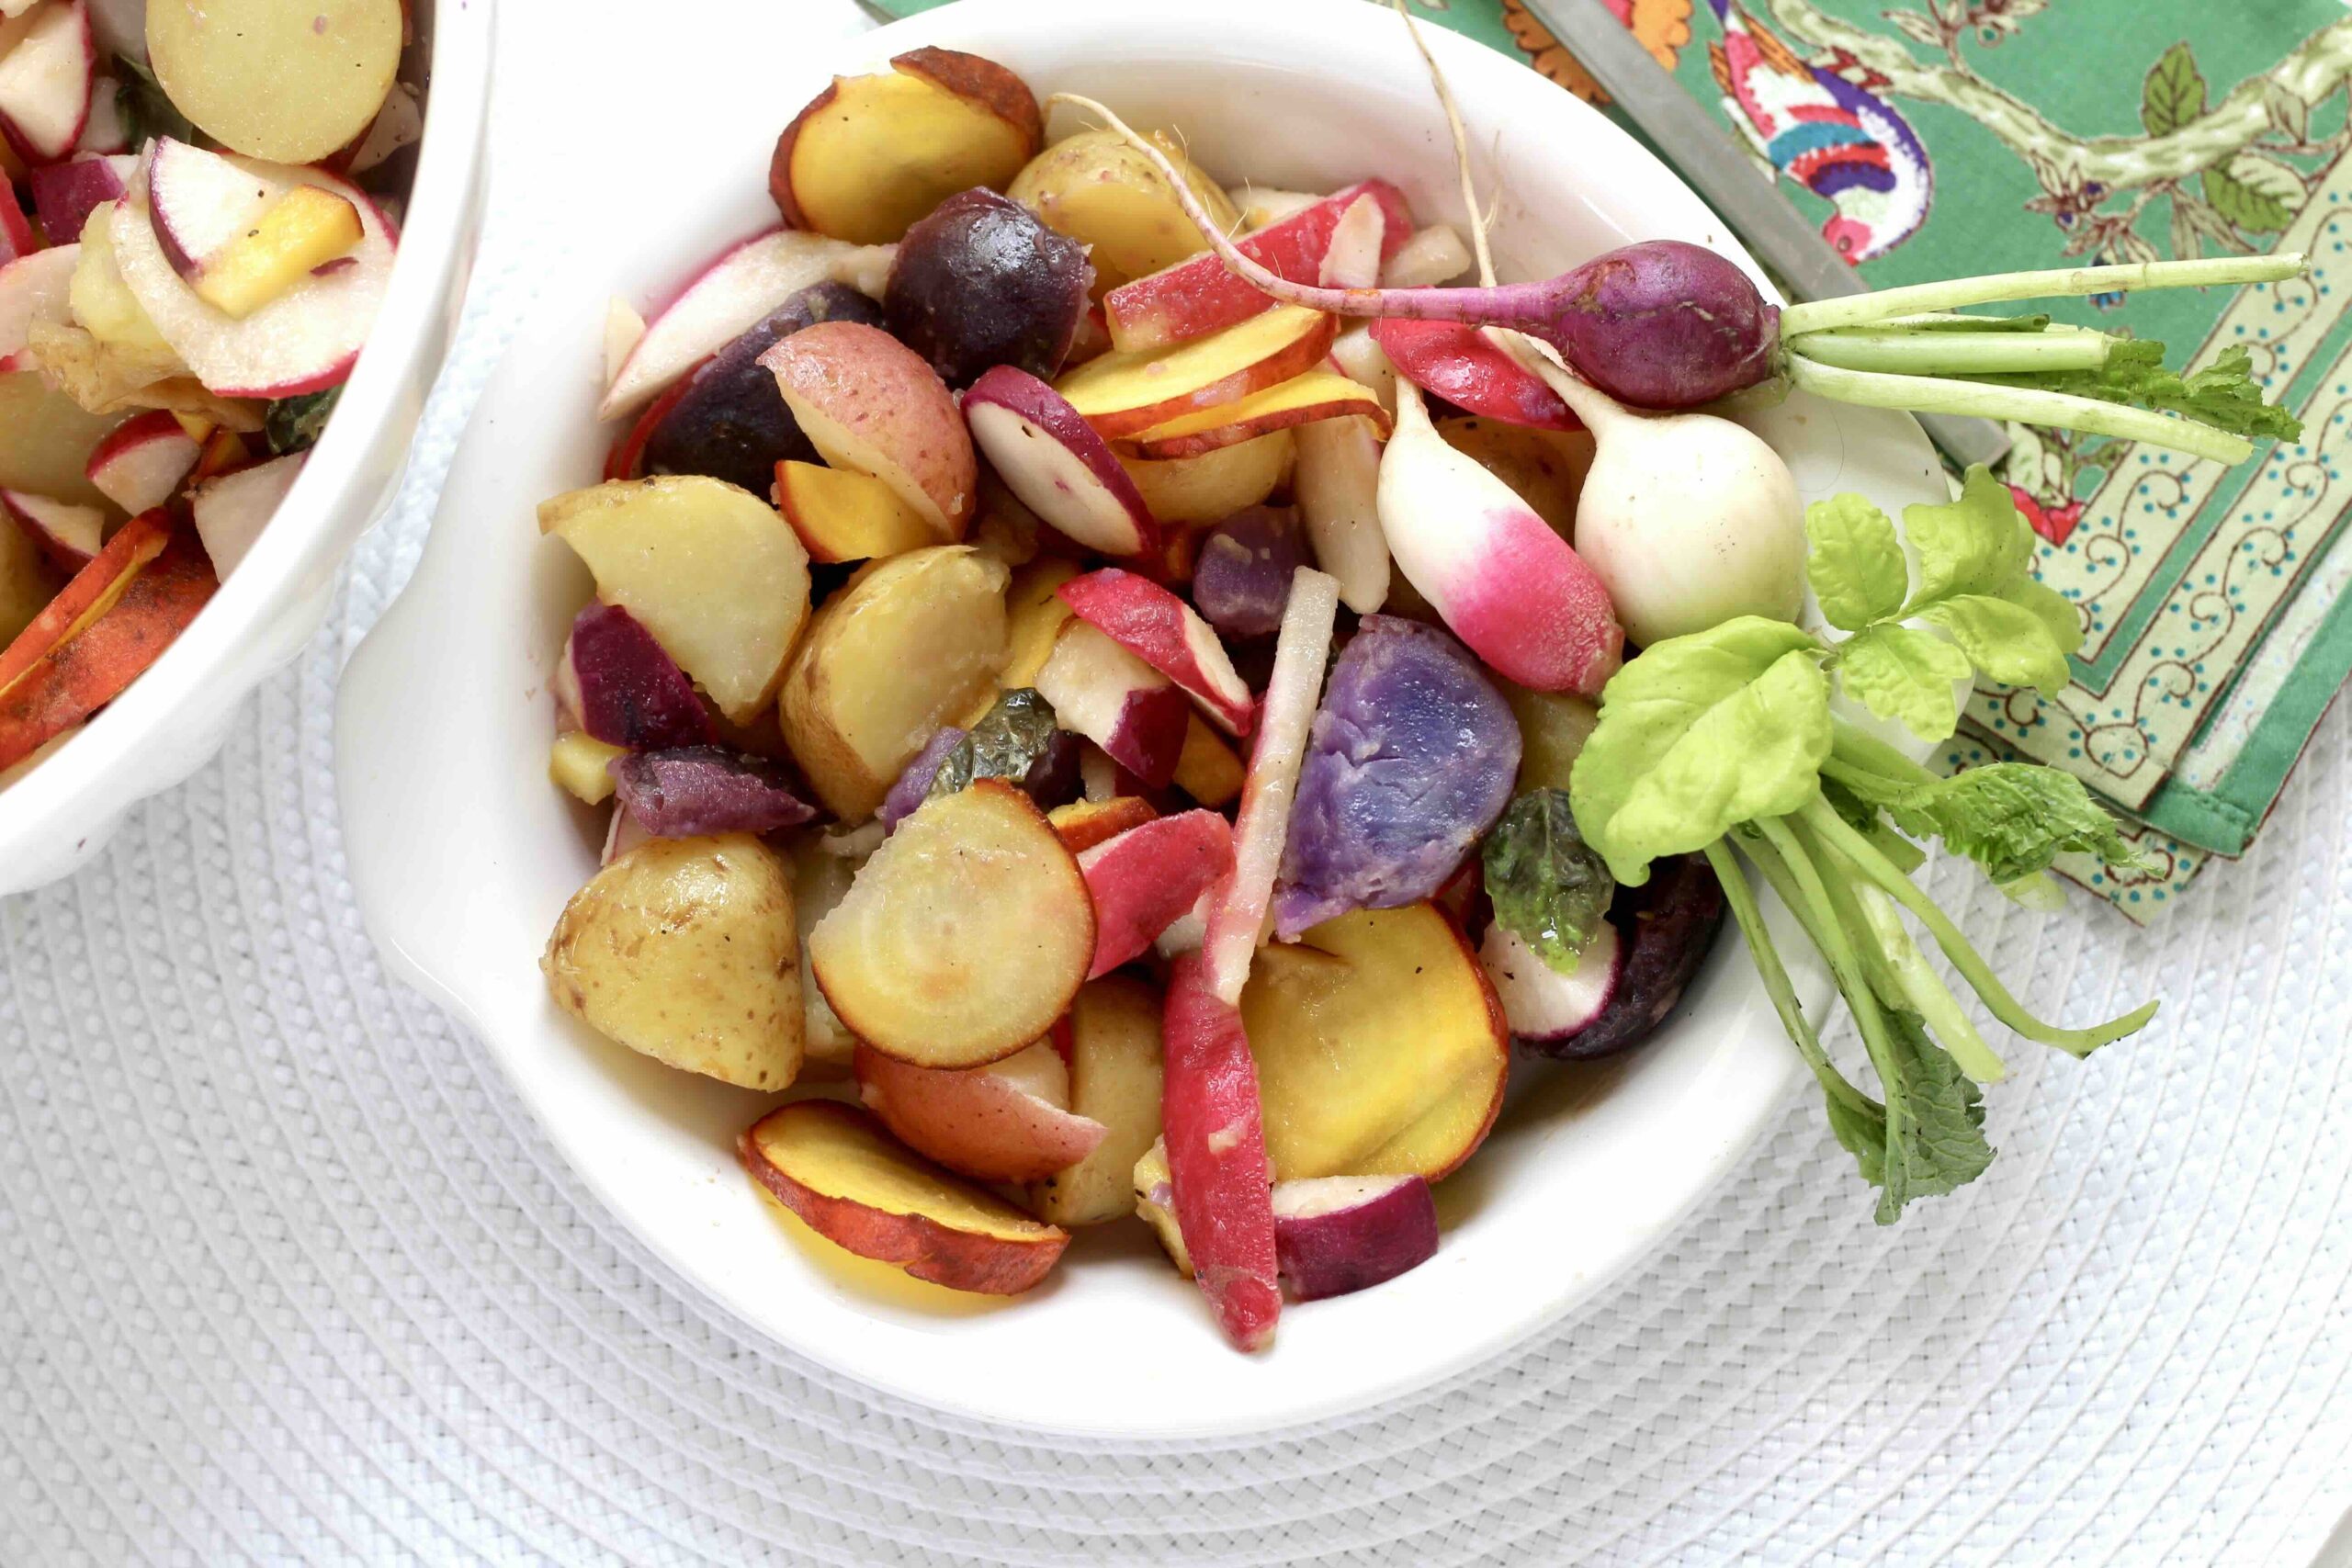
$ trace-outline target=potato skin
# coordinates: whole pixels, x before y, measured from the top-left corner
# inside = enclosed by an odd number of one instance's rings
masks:
[[[845,285],[828,282],[802,289],[733,341],[693,374],[683,394],[662,417],[648,439],[643,462],[648,474],[707,474],[765,497],[769,492],[778,461],[816,461],[818,454],[779,396],[773,375],[758,364],[759,356],[780,339],[823,321],[847,321],[879,326],[883,311],[872,299]]]
[[[1102,129],[1082,131],[1048,147],[1027,164],[1007,188],[1007,196],[1031,209],[1049,227],[1091,248],[1096,298],[1123,284],[1165,267],[1208,248],[1208,243],[1182,211],[1162,175],[1116,131]],[[1192,164],[1180,145],[1162,131],[1151,136],[1223,231],[1231,231],[1239,216],[1223,189]]]
[[[1068,355],[1085,310],[1093,272],[1082,245],[1046,227],[1025,208],[983,187],[954,195],[907,231],[889,274],[884,306],[890,332],[928,361],[950,388],[964,389],[994,366],[1012,365],[1041,378],[1051,379]]]
[[[566,905],[540,964],[557,1006],[623,1045],[677,1067],[755,1089],[781,1089],[794,1081],[802,1062],[803,1015],[793,902],[785,869],[758,839],[747,834],[650,840],[602,870]]]

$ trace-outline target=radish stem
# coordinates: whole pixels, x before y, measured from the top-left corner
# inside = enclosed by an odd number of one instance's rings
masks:
[[[2271,283],[2291,278],[2305,271],[2305,257],[2298,252],[2278,255],[2164,261],[2021,272],[1916,285],[1791,306],[1781,313],[1783,338],[1831,328],[1869,324],[1902,314],[1948,310],[1965,306],[2032,299],[2067,297],[2151,288]]]
[[[1781,1021],[1821,1087],[1830,1096],[1856,1111],[1883,1113],[1883,1108],[1849,1082],[1835,1068],[1804,1012],[1744,872],[1727,843],[1718,840],[1704,852],[1724,890],[1725,898]]]
[[[1863,327],[1815,332],[1784,342],[1784,352],[1824,366],[1849,370],[1901,375],[1958,377],[1984,374],[2095,370],[2108,363],[2111,338],[2083,329],[2052,329],[2038,333],[1976,333]]]
[[[2234,466],[2252,455],[2252,444],[2241,437],[2190,421],[2125,405],[2056,392],[1926,376],[1900,376],[1837,368],[1791,355],[1785,370],[1793,386],[1841,402],[1922,412],[1964,414],[2073,429],[2161,446]]]

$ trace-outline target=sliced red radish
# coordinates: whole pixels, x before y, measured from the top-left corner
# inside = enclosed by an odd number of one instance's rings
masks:
[[[1281,1308],[1271,1176],[1254,1059],[1238,1009],[1215,993],[1202,955],[1185,955],[1171,965],[1163,1015],[1164,1057],[1162,1111],[1170,1202],[1196,1280],[1229,1342],[1247,1352],[1271,1345]]]
[[[1254,719],[1255,700],[1214,629],[1188,604],[1169,590],[1136,573],[1111,567],[1069,581],[1057,593],[1077,617],[1093,626],[1191,695],[1213,721],[1230,735],[1247,736]]]
[[[1306,1302],[1351,1293],[1396,1278],[1434,1256],[1439,1245],[1439,1222],[1429,1181],[1419,1174],[1367,1177],[1338,1176],[1276,1183],[1272,1194],[1279,1275],[1293,1299]]]
[[[5,37],[12,28],[0,28],[0,130],[28,164],[38,165],[60,160],[72,152],[87,118],[96,74],[95,41],[85,0],[58,0],[29,14],[29,23],[7,48]]]
[[[1033,685],[1053,708],[1059,724],[1094,742],[1115,764],[1127,770],[1149,788],[1162,788],[1173,778],[1190,721],[1191,703],[1174,684],[1095,627],[1079,619],[1066,624]]]
[[[1296,574],[1285,613],[1235,825],[1235,866],[1209,915],[1202,955],[1213,994],[1228,1006],[1238,1006],[1256,951],[1262,941],[1310,724],[1319,703],[1339,603],[1336,581],[1327,574],[1302,567]]]
[[[209,390],[223,397],[285,398],[325,389],[345,380],[374,321],[393,266],[395,241],[390,226],[365,192],[315,168],[299,168],[214,154],[176,142],[158,142],[148,178],[137,181],[114,210],[109,234],[124,279],[166,342]],[[187,190],[212,189],[226,200],[231,188],[217,170],[172,169],[165,160],[184,164],[205,159],[243,170],[273,198],[298,185],[312,186],[352,202],[363,230],[350,265],[311,276],[239,321],[198,298],[167,258],[149,208],[153,181],[164,174],[189,180]],[[219,218],[200,219],[189,213],[179,243],[218,234]]]
[[[1016,367],[1001,365],[984,373],[964,395],[963,411],[975,444],[1019,500],[1045,522],[1084,547],[1120,558],[1137,558],[1159,548],[1159,529],[1145,501],[1102,436],[1053,387]]]
[[[0,490],[0,509],[20,526],[62,571],[74,574],[88,564],[101,547],[104,514],[98,508],[77,505],[19,491]]]
[[[248,232],[286,187],[258,166],[165,137],[157,141],[148,174],[146,197],[153,227],[164,255],[179,276],[193,281],[238,237]]]
[[[91,453],[85,474],[95,488],[133,515],[166,503],[197,465],[201,446],[175,415],[166,411],[152,411],[130,419],[106,436]]]
[[[1204,944],[1208,918],[1218,893],[1217,887],[1212,886],[1201,895],[1187,912],[1167,926],[1154,941],[1154,948],[1163,959],[1172,960],[1185,953],[1200,952]]]
[[[93,154],[32,170],[28,180],[43,229],[57,243],[78,239],[91,211],[103,203],[120,199],[138,165],[135,157]]]
[[[878,299],[896,248],[892,246],[856,246],[803,231],[777,228],[740,242],[708,264],[682,290],[652,314],[644,333],[622,363],[598,410],[598,419],[612,420],[634,412],[785,303],[793,294],[820,282],[842,282]]]
[[[1479,328],[1465,323],[1385,319],[1374,322],[1371,333],[1401,376],[1470,413],[1517,424],[1558,431],[1580,431],[1584,425],[1551,389],[1523,367]]]
[[[208,479],[194,491],[191,506],[194,525],[218,577],[225,581],[250,549],[299,477],[309,454],[302,451]]]
[[[120,85],[112,76],[99,77],[93,89],[88,113],[82,131],[75,143],[76,152],[102,154],[124,154],[131,152],[131,128],[124,111]]]
[[[1097,978],[1150,951],[1158,939],[1232,869],[1232,829],[1219,813],[1200,809],[1152,819],[1080,852],[1077,860],[1096,910],[1097,942],[1089,979]]]
[[[1230,272],[1214,254],[1205,252],[1110,291],[1102,300],[1106,322],[1116,350],[1148,351],[1216,333],[1270,308],[1274,301]],[[1315,282],[1341,217],[1359,197],[1371,196],[1384,216],[1383,255],[1400,248],[1411,230],[1412,217],[1402,192],[1384,180],[1369,180],[1348,187],[1240,239],[1239,249],[1280,276],[1299,282]]]
[[[1564,975],[1553,967],[1520,936],[1498,923],[1490,925],[1479,951],[1479,960],[1496,991],[1513,1035],[1544,1043],[1562,1039],[1585,1030],[1605,1011],[1623,975],[1623,947],[1613,926],[1603,922],[1586,943],[1575,972]]]
[[[69,244],[27,254],[0,266],[0,372],[34,368],[24,355],[30,326],[37,321],[62,322],[70,319],[69,294],[72,277],[79,256],[79,244]]]

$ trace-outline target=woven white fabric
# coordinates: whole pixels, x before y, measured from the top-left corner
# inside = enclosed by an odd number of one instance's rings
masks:
[[[1885,1233],[1814,1104],[1792,1100],[1739,1172],[1624,1283],[1493,1364],[1401,1404],[1250,1444],[1078,1444],[947,1419],[852,1386],[740,1326],[629,1240],[559,1161],[479,1044],[378,969],[345,888],[331,767],[332,696],[342,660],[409,571],[464,415],[548,252],[518,192],[503,190],[461,347],[433,404],[395,519],[361,551],[329,630],[248,707],[223,756],[186,787],[150,805],[85,875],[0,908],[0,1562],[1118,1563],[2306,1563],[2352,1500],[2352,721],[2331,718],[2255,855],[2211,875],[2169,926],[2144,936],[2097,908],[2044,919],[1941,876],[1935,888],[2042,1007],[2082,1017],[2160,990],[2167,1011],[2145,1035],[2086,1065],[2030,1054],[1990,1101],[2000,1158],[1985,1179]]]

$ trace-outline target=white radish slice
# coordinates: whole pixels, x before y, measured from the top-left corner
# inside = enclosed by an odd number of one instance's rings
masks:
[[[1272,1190],[1279,1275],[1294,1299],[1304,1302],[1352,1293],[1399,1276],[1435,1255],[1439,1243],[1438,1215],[1428,1180],[1416,1176],[1340,1176],[1279,1182]]]
[[[0,509],[18,524],[61,569],[69,572],[77,571],[96,555],[100,547],[105,514],[97,508],[69,503],[47,497],[17,491],[0,491]]]
[[[194,525],[219,578],[225,581],[248,552],[297,479],[309,454],[301,451],[203,482],[193,494],[192,508]]]
[[[253,165],[165,137],[157,141],[147,175],[147,202],[153,224],[163,252],[181,277],[196,277],[238,237],[249,231],[287,186],[264,165]]]
[[[882,293],[896,246],[857,246],[801,231],[780,228],[759,233],[729,248],[699,272],[682,291],[654,312],[644,333],[616,372],[597,413],[600,420],[616,419],[635,411],[805,288],[827,281],[844,283],[877,299]]]
[[[347,172],[355,177],[379,166],[402,148],[422,140],[423,112],[414,89],[403,83],[396,82],[367,133],[360,139],[348,162]]]
[[[1052,707],[1059,724],[1093,742],[1112,760],[1153,788],[1163,787],[1173,778],[1190,721],[1191,705],[1184,694],[1165,677],[1091,625],[1074,619],[1065,626],[1049,656],[1034,679],[1034,687]]]
[[[1256,702],[1214,628],[1179,595],[1136,573],[1112,567],[1080,576],[1062,585],[1057,594],[1077,617],[1093,626],[1191,695],[1207,716],[1230,736],[1249,734]]]
[[[1439,224],[1417,231],[1388,259],[1378,280],[1380,288],[1433,287],[1449,283],[1471,270],[1475,258],[1458,232],[1451,225]]]
[[[1385,214],[1376,198],[1368,195],[1357,198],[1340,214],[1321,264],[1318,281],[1326,288],[1367,288],[1376,285],[1381,268],[1381,255],[1386,226]]]
[[[155,231],[144,178],[139,179],[117,206],[109,227],[116,260],[126,282],[164,340],[208,389],[223,398],[286,398],[322,390],[345,381],[374,322],[393,267],[395,242],[388,221],[365,192],[319,170],[226,158],[270,182],[276,195],[300,184],[317,186],[353,202],[364,231],[346,265],[310,276],[291,290],[237,321],[200,299],[175,271]]]
[[[85,468],[85,477],[101,493],[133,515],[166,503],[197,463],[201,446],[168,411],[154,411],[133,417],[105,437],[92,452]]]
[[[1613,925],[1602,922],[1582,950],[1580,963],[1572,974],[1562,975],[1518,934],[1497,923],[1490,926],[1478,952],[1480,961],[1503,1007],[1507,1022],[1513,1035],[1531,1040],[1554,1042],[1589,1028],[1606,1010],[1623,976],[1623,946]]]
[[[998,367],[984,374],[965,395],[963,408],[973,440],[1013,494],[1043,521],[1084,547],[1120,558],[1136,558],[1158,547],[1158,528],[1146,502],[1105,441],[1061,394],[1037,378],[1012,367]]]
[[[1297,429],[1294,492],[1318,567],[1338,581],[1341,601],[1359,615],[1376,613],[1385,602],[1391,586],[1391,557],[1377,509],[1383,446],[1370,419],[1356,417],[1314,423]]]
[[[0,127],[30,164],[40,164],[62,159],[73,150],[86,122],[95,79],[95,45],[85,0],[61,0],[28,15],[29,23],[9,48],[0,41]],[[0,28],[1,41],[15,28]]]
[[[71,280],[81,252],[78,244],[67,244],[23,256],[0,266],[0,372],[33,368],[19,358],[25,349],[30,326],[36,321],[62,322],[69,319],[68,300]]]
[[[1212,991],[1227,1005],[1238,1007],[1255,952],[1262,941],[1286,838],[1287,822],[1313,716],[1319,703],[1339,603],[1337,581],[1326,573],[1302,567],[1296,573],[1278,638],[1275,661],[1260,713],[1258,738],[1250,758],[1235,829],[1235,869],[1220,890],[1207,924],[1202,953]]]
[[[110,155],[127,153],[130,149],[130,127],[123,110],[120,87],[113,77],[101,77],[94,86],[85,125],[74,144],[77,152]]]

